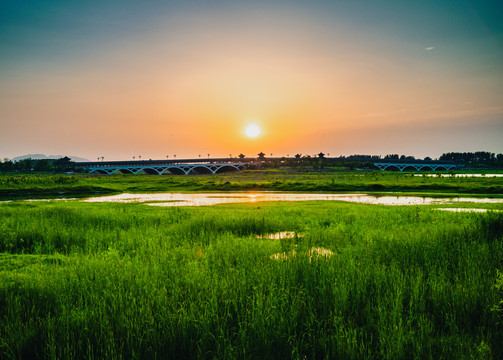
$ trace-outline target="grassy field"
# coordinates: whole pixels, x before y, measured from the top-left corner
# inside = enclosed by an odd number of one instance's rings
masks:
[[[345,192],[416,192],[436,194],[480,194],[503,195],[503,178],[483,177],[431,177],[426,174],[419,175],[410,173],[372,172],[355,171],[351,172],[320,172],[316,173],[272,170],[263,171],[246,171],[235,173],[210,176],[206,175],[168,176],[142,175],[115,175],[111,176],[79,175],[0,175],[0,199],[8,199],[42,197],[76,197],[127,192],[133,193],[146,192],[191,191],[245,191],[256,190]]]
[[[53,358],[162,359],[200,358],[319,359],[502,359],[503,352],[503,214],[497,212],[484,214],[443,212],[427,206],[392,207],[331,202],[265,203],[189,208],[161,208],[138,204],[97,204],[74,202],[13,202],[0,204],[0,358],[11,359]],[[105,187],[125,191],[122,177],[101,177],[90,181],[107,183]],[[294,232],[294,237],[275,240],[263,235],[285,231]],[[179,177],[171,181],[221,181],[211,177]],[[161,183],[148,177],[137,188],[156,187]],[[305,180],[316,179],[316,175],[307,175]],[[232,177],[221,178],[232,183]]]

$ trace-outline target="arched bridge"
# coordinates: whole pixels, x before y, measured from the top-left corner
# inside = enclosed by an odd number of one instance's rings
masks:
[[[87,169],[91,173],[107,174],[109,175],[114,173],[133,174],[143,173],[157,175],[166,175],[173,174],[177,175],[196,174],[213,174],[243,170],[249,166],[261,167],[263,163],[280,164],[291,164],[305,159],[293,158],[271,158],[266,159],[246,158],[227,158],[156,160],[114,161],[82,162],[75,163],[76,166]],[[381,170],[408,171],[446,171],[464,166],[453,162],[434,160],[416,160],[382,159],[374,157],[340,157],[338,158],[309,158],[314,161],[322,161],[328,164],[336,164],[348,162],[366,164],[371,164]]]
[[[137,174],[142,173],[154,175],[176,175],[199,174],[213,174],[243,170],[247,165],[243,162],[223,162],[219,163],[211,162],[196,162],[188,163],[184,160],[176,161],[145,160],[147,161],[126,161],[122,162],[118,161],[100,162],[78,163],[79,166],[87,168],[90,173],[106,174],[109,175],[116,173],[129,174]]]
[[[415,160],[406,161],[408,160],[396,160],[392,161],[386,160],[382,160],[380,161],[374,161],[372,164],[381,170],[385,170],[412,171],[447,171],[462,166],[459,164],[441,161]]]
[[[378,156],[366,157],[359,157],[353,156],[351,157],[323,158],[323,160],[334,164],[355,163],[359,163],[366,166],[372,165],[382,171],[386,170],[399,171],[446,171],[457,168],[463,167],[465,165],[449,161],[437,160],[402,159],[382,159]]]

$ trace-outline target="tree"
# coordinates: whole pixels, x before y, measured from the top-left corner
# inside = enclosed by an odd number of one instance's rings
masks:
[[[258,155],[258,159],[261,160],[265,160],[265,154],[262,152],[261,151]]]
[[[492,166],[496,165],[497,157],[494,153],[480,151],[478,152],[467,152],[463,153],[455,152],[445,153],[440,156],[439,160],[448,161],[453,161],[458,163],[462,163],[466,165],[470,165],[477,166],[481,165],[486,166]]]
[[[55,165],[57,170],[60,171],[66,171],[73,170],[74,164],[74,162],[68,157],[66,156],[57,160],[56,159]]]
[[[399,159],[399,155],[397,154],[389,154],[385,156],[384,159]]]
[[[243,160],[245,157],[245,155],[241,153],[242,154],[239,154],[238,158],[239,156],[239,159]]]
[[[2,163],[0,165],[1,165],[0,169],[4,170],[5,171],[12,170],[13,168],[13,163],[10,159],[6,158],[4,158]]]
[[[53,167],[53,161],[49,159],[41,159],[37,160],[34,160],[34,162],[33,167],[35,171],[48,171],[52,169]]]

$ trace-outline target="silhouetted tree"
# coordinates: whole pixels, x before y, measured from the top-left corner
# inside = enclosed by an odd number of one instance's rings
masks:
[[[13,170],[13,163],[10,159],[6,158],[4,158],[2,163],[0,163],[1,167],[2,170],[7,171]]]
[[[46,159],[41,159],[37,160],[34,160],[34,162],[33,167],[35,171],[49,171],[53,169],[54,167],[54,160]]]
[[[490,152],[479,151],[477,152],[467,152],[463,153],[455,152],[445,153],[440,156],[439,160],[452,161],[463,164],[467,166],[473,166],[477,167],[484,166],[497,166],[498,162],[498,156]]]
[[[74,162],[68,157],[66,156],[57,160],[56,159],[55,166],[57,171],[68,171],[73,170],[74,166]]]

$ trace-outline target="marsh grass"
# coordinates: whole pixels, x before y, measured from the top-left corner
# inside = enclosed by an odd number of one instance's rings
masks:
[[[367,172],[356,171],[350,172],[331,172],[311,173],[307,172],[266,170],[258,171],[248,170],[236,173],[213,175],[162,176],[154,175],[91,175],[87,174],[67,175],[0,175],[0,199],[22,199],[40,197],[80,197],[101,194],[125,193],[217,191],[262,191],[267,190],[295,192],[299,191],[333,192],[381,192],[439,194],[468,194],[481,195],[485,194],[498,195],[503,194],[503,185],[500,178],[482,177],[439,177],[419,176],[409,173]]]
[[[157,208],[139,204],[97,204],[70,202],[28,203],[0,203],[0,358],[114,358],[118,359],[195,358],[241,358],[442,359],[463,358],[498,359],[503,357],[502,302],[503,214],[443,213],[428,207],[390,207],[332,202],[268,203],[190,208]],[[264,235],[290,230],[304,236],[270,240]],[[279,261],[270,258],[275,253],[288,253],[294,250],[296,255]],[[332,256],[313,256],[313,248],[330,251]]]

